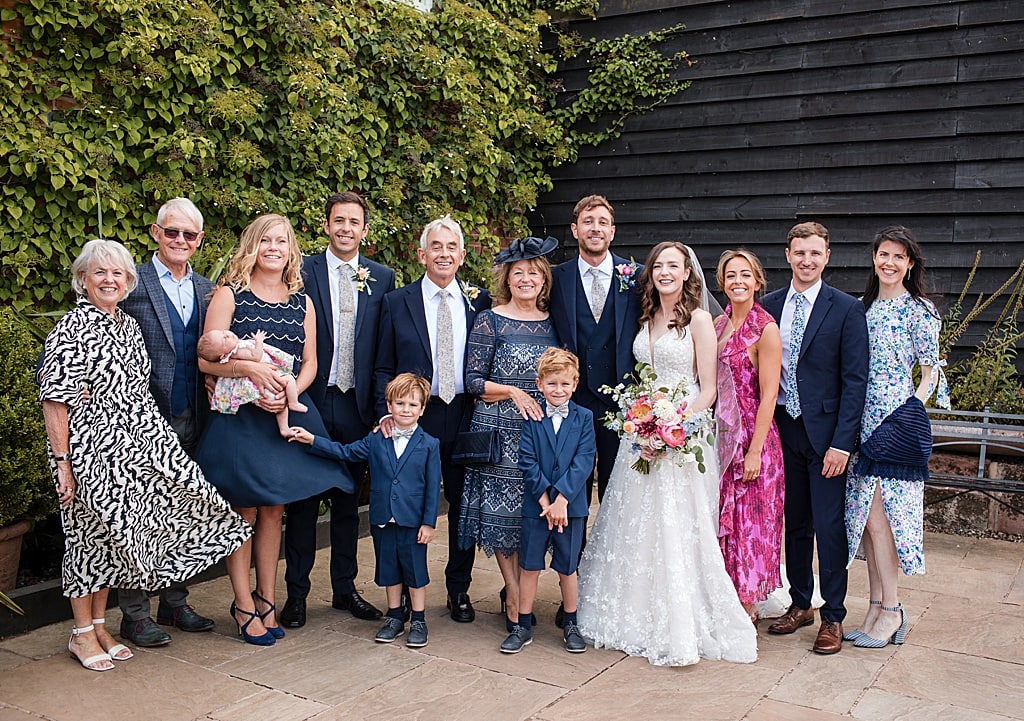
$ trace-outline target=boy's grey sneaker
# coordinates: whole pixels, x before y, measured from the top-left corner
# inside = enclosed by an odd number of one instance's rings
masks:
[[[410,630],[405,644],[407,647],[418,648],[423,647],[427,645],[427,626],[425,621],[413,620],[410,624]]]
[[[577,624],[571,621],[564,624],[563,633],[563,638],[566,649],[571,653],[582,653],[586,651],[586,644]]]
[[[404,624],[401,619],[395,618],[389,616],[386,617],[383,625],[376,635],[375,641],[383,643],[391,643],[398,637],[404,634]]]
[[[532,643],[532,630],[519,624],[515,624],[511,633],[501,645],[500,650],[502,653],[513,654],[520,652],[523,647]]]

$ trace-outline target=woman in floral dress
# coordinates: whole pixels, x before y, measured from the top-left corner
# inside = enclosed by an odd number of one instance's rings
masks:
[[[888,416],[915,397],[923,404],[937,387],[937,406],[949,407],[948,391],[939,361],[940,316],[924,291],[924,262],[918,242],[910,230],[901,226],[890,226],[878,232],[872,245],[873,269],[863,299],[867,312],[870,349],[870,369],[865,410],[862,418],[861,443],[865,443]],[[898,599],[898,568],[908,575],[925,573],[923,549],[923,497],[927,466],[924,470],[865,462],[863,451],[852,459],[848,478],[845,516],[851,564],[860,546],[868,567],[870,603],[868,612],[861,626],[843,637],[862,647],[884,647],[890,642],[902,644],[907,625],[906,614]],[[915,365],[921,365],[921,379],[916,389],[911,375]]]
[[[725,315],[716,318],[716,329],[719,340],[718,409],[720,424],[726,419],[734,419],[720,435],[719,446],[721,467],[719,540],[727,569],[743,606],[755,624],[758,619],[757,603],[766,600],[771,592],[781,586],[781,548],[784,501],[784,469],[780,438],[773,418],[781,373],[781,341],[779,329],[773,318],[755,301],[764,291],[766,280],[762,265],[754,253],[742,249],[723,252],[718,265],[716,280],[730,302]]]

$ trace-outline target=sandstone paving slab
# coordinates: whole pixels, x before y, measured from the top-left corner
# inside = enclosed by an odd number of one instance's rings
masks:
[[[873,685],[877,689],[897,695],[923,699],[933,702],[1013,717],[1019,716],[1024,708],[1024,666],[1012,663],[912,645],[907,645],[888,663]]]
[[[385,682],[315,717],[315,721],[515,721],[529,718],[563,694],[564,690],[553,686],[442,659],[432,660]]]
[[[901,696],[870,688],[858,702],[852,712],[852,717],[869,721],[1007,721],[1021,716],[1012,717],[1000,714],[992,714],[974,709],[905,696]]]
[[[0,702],[0,721],[39,721],[39,716],[13,707],[7,706]]]
[[[210,713],[207,718],[217,721],[304,721],[330,708],[324,704],[274,690],[266,690]]]
[[[326,631],[297,638],[288,637],[268,649],[271,653],[223,664],[218,670],[290,694],[331,706],[337,705],[426,662],[427,658],[422,655],[408,652],[404,647],[375,643],[344,634]]]
[[[901,589],[911,589],[951,596],[957,596],[977,600],[1002,601],[1010,591],[1015,579],[1015,574],[1003,573],[960,567],[950,567],[938,568],[929,560],[928,571],[925,575],[911,576],[900,576],[899,583]]]
[[[31,662],[34,659],[5,649],[0,649],[0,672]]]
[[[826,656],[809,653],[784,677],[780,683],[768,693],[769,698],[778,701],[839,714],[847,714],[866,687],[870,686],[885,662],[891,655],[891,646],[881,650],[867,649],[854,649],[851,644],[844,644],[843,650],[837,654]]]
[[[957,652],[999,660],[1024,664],[1024,607],[1003,603],[982,602],[958,597],[945,597],[931,607],[913,628],[907,639],[915,645]]]
[[[838,721],[848,717],[817,709],[777,701],[770,699],[763,699],[744,717],[742,721]]]
[[[119,664],[111,671],[98,673],[76,666],[74,661],[65,655],[40,660],[0,674],[0,696],[5,702],[55,721],[139,721],[142,713],[147,721],[179,721],[204,717],[211,711],[242,700],[262,690],[253,683],[156,654],[137,654],[135,658]],[[144,713],[136,703],[124,703],[123,699],[145,699]]]
[[[930,553],[943,562],[952,562],[958,564],[974,547],[980,539],[950,534],[927,532],[924,539],[924,549],[927,559]]]
[[[244,643],[234,632],[234,626],[230,628],[231,633],[226,633],[230,617],[225,613],[223,618],[217,617],[217,627],[213,632],[195,633],[188,633],[175,629],[165,629],[172,635],[172,642],[166,646],[154,648],[139,648],[127,642],[136,654],[152,654],[164,656],[211,669],[241,659],[248,659],[263,654],[269,654],[273,649]]]
[[[1024,565],[1024,543],[1017,543],[995,539],[978,539],[977,543],[970,549],[961,563],[961,567],[990,571],[1003,574],[1016,574]]]
[[[1024,606],[1024,569],[1017,574],[1010,590],[1003,600],[1005,603],[1012,604],[1019,606]]]
[[[542,721],[594,721],[598,719],[641,719],[649,721],[698,719],[702,721],[733,721],[743,718],[779,680],[785,672],[760,664],[734,664],[722,661],[703,661],[688,667],[654,667],[642,658],[626,657],[587,683],[563,697],[536,715]]]
[[[70,620],[65,623],[59,624],[53,624],[22,635],[6,639],[0,642],[0,650],[5,650],[21,656],[33,659],[42,659],[50,657],[56,654],[66,654],[68,642],[73,624]]]

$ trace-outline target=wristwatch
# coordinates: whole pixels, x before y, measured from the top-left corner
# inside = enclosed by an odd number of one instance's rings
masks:
[[[71,461],[71,456],[70,452],[60,455],[55,455],[54,460],[58,462],[63,461]]]

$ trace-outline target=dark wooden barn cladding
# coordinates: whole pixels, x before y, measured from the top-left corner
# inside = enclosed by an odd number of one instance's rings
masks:
[[[744,244],[764,260],[773,288],[789,279],[783,250],[786,231],[796,222],[815,219],[830,227],[833,253],[826,280],[851,293],[861,292],[869,269],[868,244],[877,228],[896,221],[913,229],[924,243],[933,290],[951,302],[961,289],[977,248],[985,252],[974,290],[988,293],[999,285],[1024,256],[1024,3],[1020,0],[740,0],[731,2],[604,0],[597,21],[573,22],[572,30],[588,37],[637,33],[684,23],[688,30],[668,42],[666,51],[686,50],[698,63],[681,71],[694,85],[651,113],[628,121],[621,138],[583,152],[577,163],[554,169],[554,190],[544,196],[532,218],[534,228],[567,239],[563,258],[573,253],[568,226],[574,202],[587,193],[605,193],[616,207],[617,252],[640,259],[659,240],[677,239],[694,245],[705,267],[713,268],[722,250]],[[583,66],[570,64],[559,71],[569,94],[580,86]],[[977,342],[983,326],[961,339],[961,347]]]

